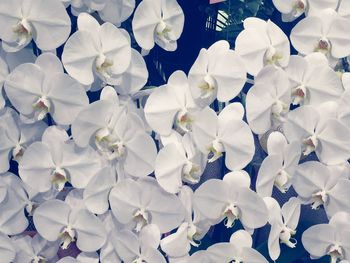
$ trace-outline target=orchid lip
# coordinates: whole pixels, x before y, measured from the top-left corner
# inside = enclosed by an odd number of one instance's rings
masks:
[[[135,228],[136,232],[140,232],[142,228],[148,224],[149,222],[149,216],[145,209],[141,208],[135,212],[133,216],[133,220],[136,222],[136,226]]]
[[[293,235],[295,235],[296,231],[285,226],[284,227],[279,236],[280,242],[286,245],[291,248],[295,248],[295,247],[297,243],[296,239],[292,238]]]
[[[99,151],[104,154],[110,160],[118,159],[118,160],[124,157],[126,153],[126,149],[123,141],[120,140],[116,135],[111,133],[111,132],[108,128],[104,128],[99,130],[98,130],[96,134],[95,135],[95,144]]]
[[[302,84],[296,88],[295,89],[292,93],[293,97],[294,95],[294,99],[292,103],[294,105],[296,105],[300,104],[304,101],[306,94],[306,89],[305,85]]]
[[[183,168],[182,174],[183,172],[183,178],[182,178],[184,181],[189,183],[192,184],[198,183],[200,179],[200,167],[197,165],[189,161],[188,161]]]
[[[44,118],[50,111],[51,107],[51,103],[49,99],[45,96],[42,96],[32,105],[35,110],[37,113],[37,119],[40,120],[44,119]]]
[[[304,0],[296,0],[293,4],[293,15],[294,17],[298,17],[303,13],[304,13],[307,7],[307,2]]]
[[[316,52],[320,52],[324,54],[328,54],[330,52],[331,48],[331,44],[329,40],[327,38],[323,37],[318,41],[318,42],[314,50]]]
[[[200,245],[200,242],[196,242],[194,239],[194,238],[197,234],[197,229],[195,225],[193,224],[189,224],[187,233],[187,237],[189,241],[192,246],[197,247]]]
[[[215,161],[220,158],[223,154],[224,150],[224,146],[223,145],[219,140],[217,137],[213,142],[211,146],[210,146],[208,150],[209,150],[209,154],[208,158],[209,158],[208,162],[210,163]]]
[[[62,242],[61,244],[61,248],[65,250],[66,249],[68,248],[71,243],[75,241],[75,231],[69,226],[67,226],[60,234],[59,236]]]
[[[271,110],[273,118],[274,117],[278,120],[283,121],[285,120],[285,116],[289,109],[288,105],[280,100],[277,99],[274,104],[273,103]]]
[[[336,244],[331,246],[330,246],[329,250],[327,254],[331,257],[331,263],[335,263],[339,260],[338,259],[342,260],[344,258],[342,248],[340,245]]]
[[[275,47],[271,46],[267,49],[264,59],[266,64],[273,65],[278,65],[280,60],[284,57],[282,55]]]
[[[283,169],[278,172],[276,177],[275,180],[274,184],[282,193],[286,193],[287,190],[288,192],[289,187],[287,186],[290,180],[290,175]]]
[[[17,44],[21,46],[29,42],[32,38],[32,28],[30,24],[27,19],[23,18],[22,20],[18,22],[15,26],[12,27],[13,32],[16,34],[17,34]]]
[[[328,195],[326,191],[324,190],[320,190],[312,195],[312,200],[313,202],[311,207],[315,210],[319,208],[320,206],[325,204],[328,200]]]
[[[315,151],[318,145],[318,140],[316,135],[314,134],[304,140],[303,143],[306,147],[303,153],[306,156]]]
[[[191,131],[191,127],[193,122],[193,118],[190,115],[186,109],[182,109],[177,115],[176,119],[176,123],[177,127],[179,127],[183,132],[187,132]]]
[[[216,82],[214,78],[208,74],[203,78],[203,79],[199,85],[198,88],[200,89],[201,93],[201,98],[203,99],[208,98],[214,93],[217,88],[216,86]]]
[[[18,162],[20,161],[24,153],[24,148],[19,144],[17,144],[15,148],[12,151],[12,155],[14,160]]]
[[[155,29],[155,37],[157,38],[164,43],[169,43],[174,41],[175,39],[172,29],[164,20],[161,20],[157,25]]]
[[[228,228],[232,228],[234,224],[235,220],[239,219],[240,212],[237,206],[233,204],[229,204],[225,209],[223,214],[226,218],[225,222],[225,226]]]
[[[95,64],[96,70],[98,74],[107,79],[112,77],[113,75],[111,68],[113,65],[114,64],[112,60],[107,57],[103,54],[101,53],[96,59]]]
[[[45,258],[45,257],[40,256],[36,255],[35,256],[32,261],[32,263],[46,263],[47,262]]]
[[[68,181],[66,173],[62,168],[57,168],[53,171],[52,175],[52,179],[51,180],[52,184],[56,190],[61,191],[62,191],[66,182]]]

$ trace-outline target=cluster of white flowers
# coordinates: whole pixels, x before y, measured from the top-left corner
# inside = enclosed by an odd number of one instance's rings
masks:
[[[175,51],[184,26],[184,13],[176,0],[143,0],[135,7],[135,0],[0,0],[0,9],[0,174],[0,262],[124,263],[193,263],[266,262],[280,258],[281,246],[296,247],[296,235],[302,205],[324,210],[330,223],[313,225],[302,234],[302,244],[313,260],[328,255],[332,263],[350,261],[350,103],[350,73],[346,73],[350,51],[350,0],[272,0],[286,22],[304,16],[293,29],[289,38],[274,22],[253,18],[244,19],[244,30],[237,36],[234,51],[227,41],[218,41],[207,49],[202,49],[187,75],[182,71],[175,71],[162,87],[146,87],[148,72],[144,58],[156,45],[167,51]],[[201,251],[200,242],[214,225],[221,224],[231,229],[238,220],[244,229],[235,231],[228,242],[217,243]],[[253,231],[266,225],[271,225],[268,241],[269,255],[262,256],[253,246]],[[257,146],[267,152],[256,177],[244,170],[254,159]],[[225,176],[202,176],[207,166],[220,158]],[[272,197],[275,190],[284,194],[292,188],[298,194],[281,205]],[[80,254],[76,257],[58,257],[58,250],[71,248],[75,244]],[[132,32],[125,31],[120,24],[131,17]],[[91,103],[88,95],[99,91],[100,99]],[[68,12],[77,17],[77,27],[71,31],[72,23]],[[26,231],[30,222],[34,223],[36,234]],[[290,44],[297,50],[298,55],[291,55]],[[138,48],[131,48],[132,39],[136,40]],[[58,57],[55,50],[60,47],[64,49]],[[189,253],[194,246],[199,251]]]

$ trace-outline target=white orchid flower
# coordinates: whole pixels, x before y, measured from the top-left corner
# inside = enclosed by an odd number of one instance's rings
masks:
[[[149,97],[144,108],[146,120],[153,130],[161,135],[166,136],[171,133],[173,126],[182,133],[191,131],[195,116],[199,109],[195,103],[190,92],[189,83],[186,74],[182,71],[176,71],[168,78],[168,83],[164,86],[158,87]]]
[[[133,232],[129,230],[123,230],[118,233],[118,235],[113,236],[113,243],[120,256],[125,263],[139,263],[143,262],[162,263],[166,263],[166,261],[162,254],[157,249],[159,246],[160,238],[161,234],[156,224],[151,224],[144,227],[140,232],[138,236]]]
[[[81,252],[76,258],[70,257],[72,256],[67,256],[57,261],[57,263],[99,263],[99,258],[97,253],[95,252]],[[117,261],[116,263],[118,263]]]
[[[256,76],[263,67],[270,64],[277,66],[284,67],[288,65],[290,54],[290,46],[288,38],[280,28],[270,20],[266,21],[256,18],[251,17],[244,20],[243,24],[245,29],[237,36],[235,44],[235,49],[242,59],[249,74]]]
[[[289,22],[293,21],[305,13],[308,17],[308,15],[316,14],[324,9],[330,8],[335,10],[338,5],[339,0],[273,0],[273,3],[277,10],[282,13],[282,20],[285,22]]]
[[[271,259],[275,261],[279,258],[281,252],[280,247],[280,243],[284,244],[290,248],[295,248],[297,241],[292,236],[296,234],[296,230],[299,220],[301,208],[300,202],[297,198],[293,197],[281,207],[275,199],[270,197],[265,197],[264,200],[269,211],[269,223],[271,227],[268,240],[268,248]]]
[[[13,106],[22,114],[30,118],[37,120],[42,120],[49,112],[55,122],[62,125],[66,125],[71,124],[77,114],[84,106],[88,104],[88,98],[83,87],[75,80],[63,72],[62,64],[56,56],[50,53],[45,53],[38,57],[35,64],[28,63],[22,64],[12,71],[7,78],[5,84],[5,90],[8,97]]]
[[[136,8],[132,22],[132,27],[135,38],[138,44],[144,51],[145,54],[154,47],[155,43],[166,51],[173,51],[177,49],[177,41],[180,37],[182,33],[184,25],[184,16],[183,11],[176,0],[144,0]]]
[[[14,261],[16,254],[16,250],[15,245],[11,239],[6,235],[0,232],[0,248],[1,260],[5,263],[9,263]]]
[[[221,40],[215,43],[208,49],[201,49],[201,50],[196,60],[190,70],[189,75],[190,90],[197,104],[203,106],[201,107],[207,106],[213,102],[216,98],[221,102],[227,102],[237,96],[242,89],[246,81],[247,76],[244,63],[234,50],[230,50],[229,42]]]
[[[154,163],[157,153],[155,143],[151,136],[146,133],[142,121],[138,116],[132,113],[126,113],[124,109],[118,106],[114,100],[101,100],[91,104],[80,112],[72,125],[72,132],[74,140],[78,146],[85,147],[90,144],[97,149],[107,159],[112,161],[117,160],[128,174],[138,177],[143,177],[153,172],[154,168]]]
[[[339,261],[343,263],[348,262],[350,259],[349,255],[350,251],[350,240],[349,221],[345,225],[341,222],[343,221],[342,217],[349,219],[349,214],[342,212],[337,212],[331,219],[328,224],[321,224],[315,225],[309,228],[303,233],[302,238],[302,242],[304,247],[310,254],[311,259],[317,259],[322,257],[326,255],[330,257],[330,262],[335,263]]]
[[[123,22],[129,18],[133,12],[135,7],[135,0],[105,0],[104,7],[100,10],[98,10],[98,13],[102,20],[106,22],[109,22],[119,27],[121,24]]]
[[[0,9],[0,38],[3,40],[2,43],[3,48],[8,52],[16,52],[24,47],[33,39],[40,50],[52,50],[57,48],[67,40],[71,30],[71,22],[69,17],[62,2],[58,0],[3,0]]]
[[[62,54],[62,61],[65,68],[70,75],[84,85],[91,85],[95,79],[95,75],[103,81],[109,84],[116,84],[120,75],[126,71],[129,66],[131,59],[131,49],[128,37],[119,29],[109,22],[100,25],[96,19],[86,13],[81,13],[78,18],[78,29],[67,41]]]
[[[321,52],[331,59],[338,59],[350,55],[350,45],[349,43],[350,35],[347,30],[350,25],[350,21],[342,17],[333,10],[331,9],[326,9],[317,13],[317,16],[315,15],[307,17],[300,21],[293,29],[290,36],[292,44],[297,51],[302,54],[305,55],[315,52]]]
[[[0,117],[1,122],[0,127],[0,173],[6,172],[10,167],[8,162],[12,159],[16,161],[20,161],[27,147],[33,142],[41,140],[42,135],[47,126],[43,121],[36,122],[31,124],[27,124],[22,121],[14,110],[10,108],[5,108],[4,112]]]
[[[183,136],[174,131],[165,141],[167,141],[166,145],[159,151],[155,163],[155,176],[160,186],[168,192],[173,193],[179,192],[184,182],[191,184],[195,184],[198,183],[205,168],[207,163],[207,159],[205,155],[198,150],[195,145],[192,136],[188,133]]]
[[[117,176],[115,167],[110,167],[106,166],[108,167],[103,167],[100,171],[96,173],[87,185],[84,190],[83,197],[84,195],[84,202],[87,209],[93,213],[98,214],[102,214],[106,213],[109,208],[109,198],[110,192],[117,183]]]
[[[230,242],[224,243],[217,243],[211,246],[207,249],[208,255],[211,260],[210,262],[219,262],[223,263],[236,262],[246,262],[267,263],[268,261],[256,250],[251,247],[253,242],[251,237],[249,233],[243,230],[239,230],[232,234],[231,239],[230,237]]]
[[[48,191],[52,188],[56,189],[61,192],[66,182],[70,182],[75,188],[84,188],[101,167],[101,162],[99,157],[95,151],[90,147],[84,148],[80,148],[70,141],[66,132],[54,126],[50,126],[44,133],[41,142],[35,142],[28,147],[23,156],[19,166],[19,173],[22,180],[32,188],[40,192],[44,192]]]
[[[24,211],[28,203],[24,200],[22,198],[23,189],[21,180],[18,179],[17,176],[11,173],[4,173],[6,174],[1,174],[0,179],[0,233],[8,235],[14,235],[22,233],[28,226],[28,221],[25,215]]]
[[[272,132],[268,138],[267,145],[268,155],[263,161],[260,167],[257,178],[256,183],[256,192],[262,197],[270,197],[272,194],[273,186],[275,186],[279,191],[283,193],[287,192],[292,184],[293,177],[298,164],[299,160],[301,156],[301,148],[299,142],[294,142],[288,143],[286,139],[282,133],[278,132]]]
[[[342,211],[350,212],[350,205],[347,201],[350,197],[350,193],[348,190],[350,186],[350,182],[348,178],[344,178],[341,173],[337,173],[335,170],[331,170],[325,165],[319,162],[314,161],[310,161],[300,165],[296,171],[293,182],[293,186],[299,197],[306,203],[311,205],[312,209],[318,209],[322,204],[329,218],[337,212]]]
[[[200,241],[208,231],[211,225],[209,221],[205,219],[201,218],[198,212],[193,210],[193,193],[192,189],[187,186],[184,186],[179,193],[179,197],[183,204],[185,208],[186,212],[185,220],[179,227],[176,232],[165,237],[161,240],[160,244],[161,248],[167,255],[167,256],[173,260],[179,259],[186,256],[190,252],[191,246],[197,247],[200,245]]]
[[[307,155],[315,151],[318,158],[324,163],[331,165],[341,164],[350,158],[350,143],[348,139],[349,132],[348,128],[335,118],[327,118],[327,111],[333,110],[328,107],[323,107],[322,113],[317,111],[315,107],[309,105],[300,107],[290,112],[288,116],[288,120],[283,127],[284,133],[289,141],[299,141],[302,147],[303,154]]]
[[[247,93],[246,102],[247,119],[250,127],[255,134],[263,134],[269,130],[274,129],[284,123],[289,111],[291,100],[291,92],[289,86],[289,81],[286,73],[281,69],[276,68],[272,66],[266,66],[256,77],[254,86],[251,87]]]
[[[249,188],[250,184],[250,179],[248,173],[236,172],[233,172],[226,174],[223,180],[215,179],[211,179],[205,182],[195,191],[194,198],[194,205],[202,215],[210,220],[215,224],[225,220],[225,226],[228,228],[232,228],[236,220],[239,220],[246,229],[250,230],[264,226],[267,222],[268,216],[267,210],[262,198]]]
[[[231,170],[239,170],[243,168],[251,161],[255,151],[254,139],[251,131],[248,125],[242,120],[244,113],[244,107],[239,103],[232,103],[225,107],[217,117],[215,111],[208,107],[205,108],[199,112],[196,116],[193,128],[193,136],[197,146],[204,154],[209,154],[209,162],[213,162],[225,154],[225,166]]]
[[[47,240],[53,242],[58,240],[63,249],[67,249],[71,242],[76,241],[77,246],[81,251],[88,252],[93,252],[101,248],[106,240],[106,232],[102,223],[94,214],[85,209],[73,209],[65,202],[58,200],[49,200],[40,205],[34,212],[33,220],[38,233]]]
[[[12,238],[16,245],[17,253],[13,263],[18,263],[47,262],[52,263],[57,261],[57,253],[60,245],[56,242],[50,242],[41,237],[38,233],[33,238],[27,235],[25,236],[14,237]]]
[[[291,56],[289,64],[286,71],[290,80],[290,86],[292,90],[293,105],[302,104],[300,105],[306,104],[317,105],[327,101],[339,99],[343,91],[342,83],[339,77],[333,69],[329,67],[326,57],[322,53],[316,52],[318,53],[311,53],[305,57],[297,56]]]
[[[184,209],[181,202],[177,196],[166,192],[157,184],[156,180],[150,177],[146,177],[134,182],[132,179],[126,179],[119,182],[117,184],[112,190],[110,194],[110,203],[112,211],[117,220],[123,224],[131,224],[136,231],[138,232],[145,226],[149,224],[156,224],[159,228],[161,233],[166,233],[178,227],[184,219]]]

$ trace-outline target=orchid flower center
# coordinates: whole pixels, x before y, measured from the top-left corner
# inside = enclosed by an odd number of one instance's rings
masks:
[[[175,36],[174,35],[171,27],[162,20],[157,24],[157,25],[155,29],[156,37],[161,41],[165,43],[170,43],[170,42],[175,40]]]
[[[143,207],[134,213],[133,218],[133,219],[136,223],[136,229],[135,227],[136,232],[140,232],[141,229],[149,223],[149,218],[148,214]]]
[[[329,53],[331,48],[331,44],[329,40],[328,39],[323,37],[324,38],[321,38],[317,44],[317,45],[314,50],[316,52],[320,52],[326,55],[327,54]]]
[[[190,161],[188,161],[183,168],[182,172],[183,176],[184,177],[182,179],[186,182],[193,184],[198,183],[200,179],[200,167],[192,162]]]
[[[303,13],[305,12],[307,5],[306,1],[304,0],[295,0],[293,4],[293,13],[292,13],[294,17],[298,17],[299,16]]]
[[[343,254],[343,250],[342,247],[337,244],[336,245],[332,245],[329,249],[328,253],[327,253],[331,258],[331,263],[335,263],[339,260],[338,259],[342,260],[344,258]]]
[[[280,60],[283,58],[282,54],[277,51],[275,47],[271,46],[267,49],[267,50],[265,54],[264,60],[265,58],[265,63],[271,65],[278,65]]]
[[[278,172],[274,182],[274,184],[282,193],[286,193],[287,190],[288,192],[289,187],[286,185],[289,183],[290,179],[290,175],[283,169]]]
[[[101,53],[96,59],[95,64],[96,70],[102,77],[107,78],[111,78],[111,77],[113,74],[111,70],[111,68],[113,65],[113,61],[105,56],[105,55]]]
[[[319,208],[320,205],[324,205],[328,200],[328,195],[326,191],[324,190],[320,190],[312,195],[312,202],[313,202],[311,207],[315,210]]]
[[[24,148],[19,144],[17,144],[15,148],[12,151],[12,155],[14,160],[18,162],[20,161],[22,156],[23,156],[24,152]]]
[[[295,248],[297,241],[291,236],[295,235],[296,231],[285,226],[284,227],[282,231],[281,231],[279,236],[280,242],[285,244],[286,245],[291,248]]]
[[[126,149],[124,143],[121,141],[116,141],[111,144],[111,149],[113,153],[111,156],[114,159],[119,159],[126,155]]]
[[[47,262],[45,258],[44,257],[35,255],[32,261],[32,263],[46,263]]]
[[[304,151],[303,152],[304,155],[306,156],[313,152],[316,148],[318,144],[318,140],[315,134],[311,136],[310,136],[306,139],[303,142],[304,146],[306,147]]]
[[[287,113],[289,109],[288,105],[281,101],[282,100],[277,99],[273,105],[272,106],[271,110],[272,116],[278,120],[283,121],[284,121],[285,114]]]
[[[186,109],[182,109],[177,115],[176,122],[177,127],[179,127],[183,132],[187,132],[191,131],[191,126],[193,122],[193,118],[190,115]]]
[[[226,218],[225,223],[224,223],[227,228],[229,228],[233,227],[235,220],[239,219],[240,212],[237,206],[233,204],[230,204],[225,208],[224,213],[223,213]]]
[[[24,18],[22,20],[18,22],[15,26],[12,27],[13,32],[17,35],[17,44],[21,46],[31,41],[32,37],[32,28],[28,21]]]
[[[224,152],[224,147],[222,143],[220,142],[218,138],[216,138],[212,143],[212,144],[209,148],[209,154],[208,158],[209,158],[208,162],[210,163],[215,161],[223,155],[222,153]]]
[[[71,243],[75,241],[75,231],[69,226],[67,226],[60,234],[59,236],[61,240],[61,248],[63,249],[67,249],[70,244]]]
[[[38,204],[34,202],[30,201],[27,202],[29,203],[27,203],[25,208],[27,212],[30,215],[28,216],[33,216],[35,210],[38,206]]]
[[[207,98],[211,96],[214,92],[216,89],[216,82],[214,78],[207,74],[198,86],[201,92],[201,98]]]
[[[95,144],[101,153],[105,154],[109,160],[118,159],[122,158],[126,153],[126,149],[124,143],[116,136],[112,134],[108,128],[105,128],[98,130],[96,134],[95,135]]]
[[[197,247],[200,245],[200,242],[196,242],[194,239],[197,234],[197,229],[195,225],[191,223],[191,224],[188,225],[187,236],[187,237],[189,241],[192,246]]]
[[[56,168],[53,172],[51,181],[53,186],[56,190],[61,191],[64,187],[65,183],[69,180],[67,180],[66,172],[61,168]]]
[[[296,88],[292,93],[292,95],[294,98],[293,102],[292,103],[293,105],[297,105],[301,103],[304,99],[306,95],[306,87],[302,84]]]
[[[33,107],[36,111],[36,115],[38,120],[42,120],[50,110],[51,106],[51,102],[50,101],[46,96],[42,96],[32,105]]]

